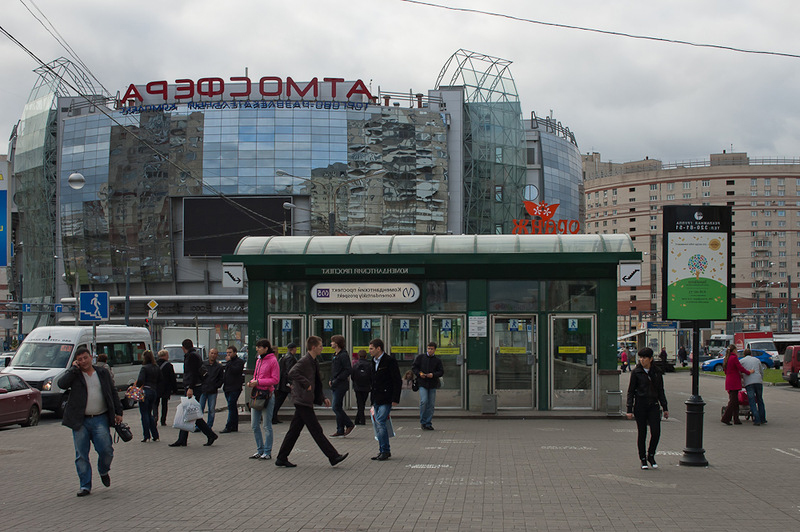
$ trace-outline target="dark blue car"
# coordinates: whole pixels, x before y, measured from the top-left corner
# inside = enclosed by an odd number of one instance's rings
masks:
[[[762,364],[762,369],[774,368],[771,356],[767,352],[760,350],[751,350],[751,355],[760,360]],[[708,360],[702,364],[702,369],[705,371],[723,371],[723,365],[724,357],[718,357]],[[737,354],[741,355],[741,351]]]

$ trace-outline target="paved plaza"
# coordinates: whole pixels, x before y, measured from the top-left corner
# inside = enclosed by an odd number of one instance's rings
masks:
[[[63,530],[268,530],[291,531],[334,530],[708,530],[797,530],[800,526],[798,491],[800,471],[800,390],[785,386],[765,387],[768,425],[725,426],[718,419],[726,396],[721,379],[703,375],[699,384],[706,406],[704,441],[709,468],[678,466],[685,440],[685,400],[690,389],[690,374],[667,374],[666,379],[671,418],[663,423],[657,470],[640,471],[635,442],[635,422],[621,419],[562,419],[534,414],[514,419],[436,415],[433,431],[422,431],[411,412],[395,415],[396,437],[392,439],[392,458],[384,463],[370,460],[379,450],[370,425],[360,426],[348,437],[332,439],[338,451],[351,456],[333,469],[305,431],[290,458],[298,468],[276,468],[272,461],[248,460],[255,449],[250,425],[240,424],[240,432],[222,435],[212,447],[205,447],[203,434],[190,434],[188,448],[168,448],[178,431],[164,426],[160,442],[143,444],[138,410],[126,410],[125,417],[137,436],[132,442],[116,444],[110,488],[103,487],[95,470],[91,497],[76,498],[78,487],[71,433],[48,413],[38,427],[0,429],[0,530],[29,530],[56,527]],[[275,425],[274,457],[289,423]],[[335,431],[335,422],[328,415],[322,422],[326,434]],[[225,413],[219,412],[215,424],[216,431],[223,427]]]

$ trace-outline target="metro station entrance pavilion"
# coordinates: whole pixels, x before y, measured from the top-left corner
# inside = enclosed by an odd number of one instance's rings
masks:
[[[320,359],[324,383],[329,379],[332,354],[330,337],[343,334],[350,354],[367,349],[370,339],[381,338],[405,375],[417,354],[423,353],[428,342],[435,341],[445,369],[442,387],[437,393],[437,407],[477,411],[496,401],[497,409],[569,409],[604,410],[607,390],[619,390],[616,347],[617,272],[619,262],[641,261],[628,235],[421,235],[244,237],[231,255],[223,256],[223,264],[242,263],[249,279],[249,355],[252,367],[255,340],[265,336],[284,354],[290,341],[303,348],[308,335],[320,335],[326,348]],[[400,407],[417,407],[419,398],[405,381]]]

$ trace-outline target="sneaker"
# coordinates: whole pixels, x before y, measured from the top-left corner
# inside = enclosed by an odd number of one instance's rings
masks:
[[[260,459],[262,454],[257,451],[252,455],[248,458],[253,459]]]
[[[271,454],[263,454],[258,457],[262,460],[270,460],[272,459]]]
[[[649,455],[647,460],[652,468],[657,470],[658,466],[653,455]]]
[[[641,459],[641,468],[642,470],[646,470],[650,468],[649,467],[646,459]]]

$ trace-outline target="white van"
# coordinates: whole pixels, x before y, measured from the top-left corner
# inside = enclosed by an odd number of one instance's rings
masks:
[[[43,409],[52,410],[60,417],[66,404],[67,394],[57,386],[57,381],[61,374],[72,365],[76,348],[83,346],[91,348],[93,337],[93,328],[89,326],[48,326],[35,329],[29,333],[18,349],[9,366],[0,372],[15,374],[22,378],[31,386],[41,390]],[[114,325],[98,325],[97,330],[96,347],[95,354],[105,353],[114,375],[114,380],[124,406],[129,407],[134,405],[124,397],[125,390],[136,381],[142,363],[142,352],[151,349],[151,339],[149,331],[142,327],[130,327]]]

